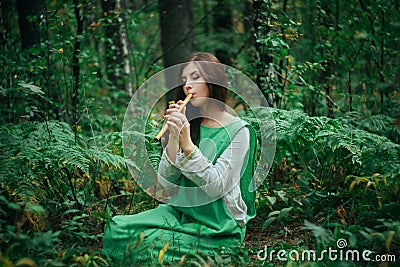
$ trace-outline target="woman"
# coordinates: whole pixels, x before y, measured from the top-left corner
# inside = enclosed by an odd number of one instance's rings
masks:
[[[255,193],[247,191],[252,177],[256,141],[254,131],[247,123],[229,113],[225,104],[227,97],[227,82],[224,70],[217,58],[209,53],[196,53],[192,55],[181,71],[182,88],[177,94],[178,103],[169,105],[167,111],[166,120],[169,126],[169,136],[160,162],[158,171],[160,184],[165,187],[180,185],[179,192],[171,198],[169,204],[161,204],[155,209],[134,215],[114,217],[110,229],[105,229],[104,252],[119,262],[135,260],[147,261],[163,252],[165,260],[174,261],[178,260],[187,252],[198,252],[209,253],[223,247],[232,248],[240,246],[244,239],[247,221],[255,216]],[[144,232],[143,248],[150,248],[150,253],[140,256],[137,239]],[[181,112],[177,112],[187,94],[193,94],[189,105]],[[188,113],[195,114],[188,120]]]

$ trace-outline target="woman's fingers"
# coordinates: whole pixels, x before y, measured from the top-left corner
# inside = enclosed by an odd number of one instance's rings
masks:
[[[167,116],[167,120],[170,121],[172,121],[179,126],[180,126],[186,123],[187,121],[187,119],[185,115],[179,112],[174,112]]]
[[[179,100],[176,104],[178,105],[178,110],[184,103],[184,101],[183,100]],[[181,113],[185,114],[186,110],[186,105],[181,111]]]
[[[170,108],[166,110],[167,115],[169,115],[174,112],[177,112],[179,110],[176,108]]]
[[[174,133],[179,134],[184,125],[188,123],[187,119],[185,115],[179,112],[174,112],[169,115],[166,116],[167,122],[169,126]]]
[[[171,133],[174,134],[179,135],[179,134],[182,129],[184,125],[188,123],[185,113],[186,109],[184,107],[180,112],[179,110],[184,101],[180,100],[176,103],[172,104],[170,104],[168,109],[167,109],[165,117],[169,126]]]
[[[174,112],[180,112],[184,114],[185,114],[186,110],[186,106],[185,108],[184,106],[182,110],[179,110],[184,103],[184,101],[182,100],[180,100],[176,103],[170,104],[168,110],[167,108],[166,114],[168,115]]]
[[[185,114],[175,111],[177,112],[173,112],[171,115],[174,117],[181,119],[182,121],[186,120],[186,118]]]
[[[169,124],[169,130],[173,132],[174,133],[179,133],[179,128],[175,122],[168,120],[170,121],[167,121],[168,126]]]
[[[167,116],[168,115],[179,110],[179,105],[176,103],[172,104],[171,103],[166,111]]]

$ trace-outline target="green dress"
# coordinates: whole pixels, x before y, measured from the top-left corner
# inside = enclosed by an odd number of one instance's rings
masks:
[[[114,263],[121,263],[144,262],[156,259],[164,247],[164,261],[176,262],[185,254],[189,252],[195,253],[200,251],[206,254],[224,247],[229,248],[239,247],[245,238],[246,225],[240,226],[227,209],[222,197],[208,204],[195,207],[183,207],[172,205],[188,197],[181,189],[176,196],[171,199],[169,204],[160,204],[157,208],[133,215],[123,215],[115,216],[111,225],[105,228],[103,251],[105,255],[113,259]],[[255,192],[248,191],[254,169],[256,139],[254,131],[246,122],[238,120],[224,127],[216,128],[200,127],[200,140],[210,139],[218,146],[209,152],[209,147],[205,146],[199,148],[203,155],[214,163],[229,145],[233,136],[243,127],[248,127],[250,134],[250,140],[249,149],[245,158],[247,165],[242,167],[240,182],[240,186],[242,197],[247,206],[247,215],[246,222],[255,216]],[[188,187],[197,186],[183,175],[180,179],[180,185]],[[143,241],[138,241],[141,232],[145,233]],[[191,194],[190,198],[197,198]]]

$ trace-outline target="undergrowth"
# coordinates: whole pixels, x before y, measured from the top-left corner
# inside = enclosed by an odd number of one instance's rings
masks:
[[[374,253],[400,255],[400,207],[399,190],[400,168],[400,146],[395,142],[399,137],[398,128],[391,128],[378,117],[361,120],[352,114],[336,119],[321,117],[311,117],[301,112],[261,108],[255,113],[262,118],[264,112],[272,112],[275,119],[277,148],[273,168],[263,185],[258,189],[257,216],[248,228],[252,240],[236,251],[204,255],[200,253],[187,255],[176,264],[191,266],[265,266],[269,264],[256,258],[257,253],[266,244],[276,249],[313,249],[320,251],[329,246],[335,247],[337,239],[344,238],[352,249],[371,249]],[[0,128],[1,171],[0,180],[0,228],[0,261],[3,266],[104,266],[111,264],[101,253],[103,228],[114,214],[132,214],[155,207],[158,203],[145,194],[134,182],[128,171],[120,148],[122,144],[120,133],[100,134],[88,137],[82,132],[75,132],[68,124],[57,121],[44,121],[5,125]],[[156,165],[160,152],[149,143],[148,153]],[[149,266],[160,266],[166,263],[160,255],[160,251],[155,251],[155,257]],[[309,262],[287,262],[285,266],[314,266]]]

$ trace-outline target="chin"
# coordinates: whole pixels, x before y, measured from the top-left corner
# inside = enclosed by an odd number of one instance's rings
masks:
[[[202,101],[199,99],[193,99],[191,100],[190,101],[191,105],[195,107],[197,107],[201,106],[204,101]]]

